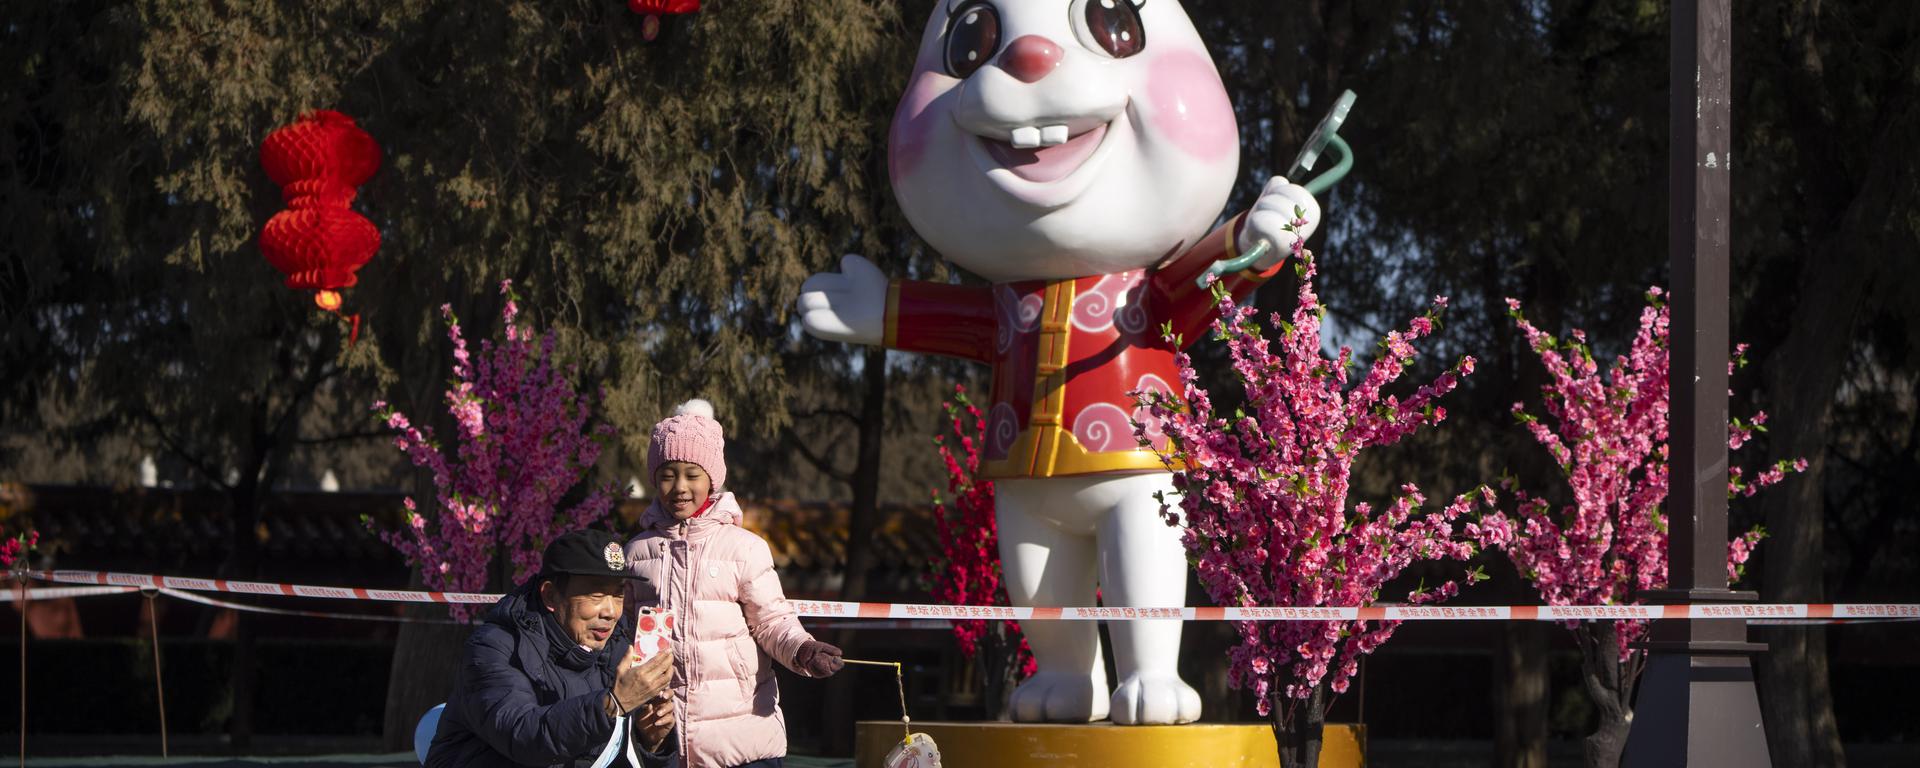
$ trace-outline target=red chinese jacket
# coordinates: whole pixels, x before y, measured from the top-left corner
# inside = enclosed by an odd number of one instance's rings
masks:
[[[1035,280],[979,286],[895,280],[889,285],[884,344],[888,348],[968,359],[994,366],[983,456],[984,476],[993,479],[1165,471],[1158,454],[1139,446],[1130,421],[1145,414],[1128,393],[1139,389],[1173,394],[1178,380],[1174,345],[1162,340],[1164,324],[1186,345],[1205,333],[1216,315],[1212,295],[1195,281],[1213,262],[1236,257],[1234,241],[1242,218],[1237,217],[1156,268],[1054,281]],[[1222,277],[1235,299],[1242,298],[1270,276],[1249,270]],[[1148,437],[1155,448],[1164,448],[1165,438],[1149,426]]]

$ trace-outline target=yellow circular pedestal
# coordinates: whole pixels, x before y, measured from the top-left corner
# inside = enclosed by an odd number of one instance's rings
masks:
[[[1105,723],[1079,725],[1000,723],[914,722],[911,730],[929,734],[940,747],[943,768],[1025,768],[1079,766],[1110,768],[1279,768],[1276,746],[1270,727],[1263,724],[1201,724],[1170,726],[1117,726]],[[1323,768],[1358,768],[1365,765],[1363,725],[1325,725],[1319,765]],[[903,737],[903,729],[898,721],[863,721],[856,724],[856,768],[882,768],[884,757]]]

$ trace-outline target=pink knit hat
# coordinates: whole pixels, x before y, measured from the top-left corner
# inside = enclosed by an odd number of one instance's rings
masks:
[[[705,399],[693,399],[677,407],[672,416],[656,424],[652,432],[648,461],[648,478],[656,477],[660,465],[670,461],[682,461],[698,465],[711,476],[715,492],[724,486],[726,475],[723,428],[715,419],[713,406]]]

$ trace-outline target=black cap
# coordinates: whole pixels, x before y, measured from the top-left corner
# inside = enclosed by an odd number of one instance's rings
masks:
[[[615,577],[647,581],[645,577],[628,570],[624,549],[615,535],[607,531],[595,529],[583,529],[564,534],[549,544],[544,553],[540,577],[561,574],[603,577]]]

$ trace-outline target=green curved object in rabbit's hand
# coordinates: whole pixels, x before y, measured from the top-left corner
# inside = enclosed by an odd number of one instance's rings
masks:
[[[1350,146],[1337,134],[1358,97],[1352,90],[1345,90],[1311,133],[1287,174],[1287,178],[1298,178],[1299,174],[1312,170],[1322,155],[1330,148],[1339,156],[1335,166],[1318,176],[1301,184],[1310,192],[1317,196],[1345,177],[1352,167],[1352,152]]]
[[[1337,133],[1358,97],[1350,90],[1345,90],[1333,107],[1314,129],[1286,176],[1294,179],[1301,173],[1311,170],[1322,156],[1329,153],[1338,156],[1334,166],[1300,185],[1317,197],[1347,176],[1353,166],[1353,155],[1350,145]],[[1216,262],[1197,278],[1197,284],[1204,286],[1218,276],[1246,269],[1254,265],[1273,248],[1272,242],[1262,239],[1241,256]]]

